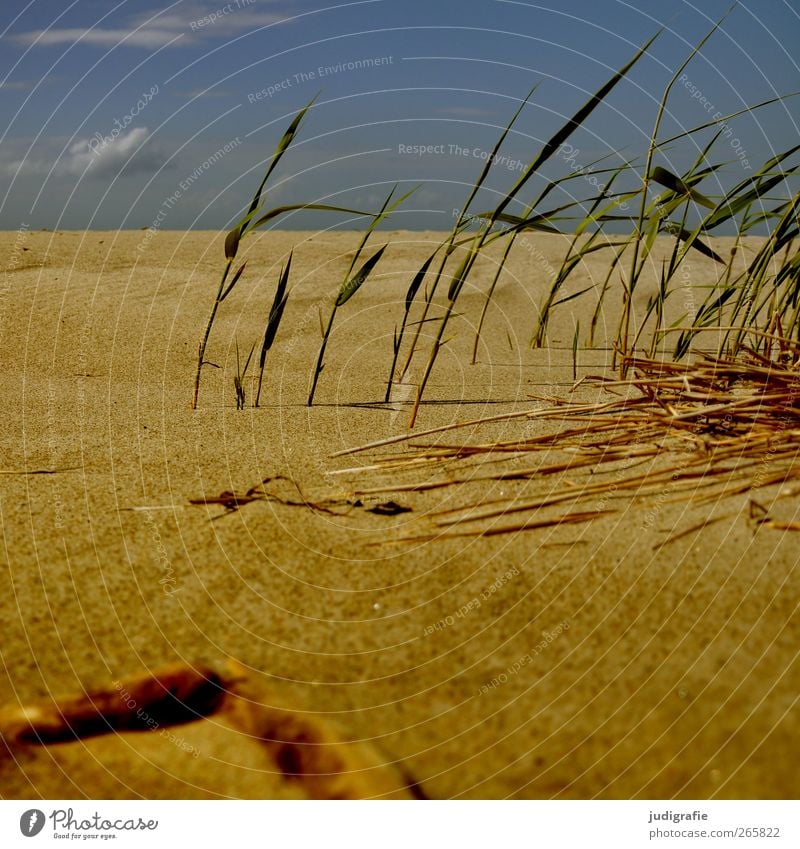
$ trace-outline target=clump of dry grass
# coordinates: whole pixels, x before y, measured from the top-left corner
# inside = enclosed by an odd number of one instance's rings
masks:
[[[759,347],[744,346],[738,358],[706,354],[691,364],[640,357],[624,357],[626,379],[592,378],[604,398],[594,403],[569,402],[445,426],[415,435],[419,438],[468,427],[472,430],[495,423],[544,419],[565,422],[550,433],[502,441],[417,443],[413,450],[377,459],[366,471],[414,472],[418,480],[353,490],[355,495],[463,488],[481,481],[483,490],[491,494],[490,483],[532,481],[555,475],[562,478],[546,495],[527,496],[523,485],[515,495],[488,500],[471,498],[429,515],[436,531],[405,538],[413,541],[459,535],[482,536],[586,521],[608,515],[609,500],[659,497],[662,501],[705,504],[800,479],[800,345],[775,334],[757,334]],[[338,456],[409,441],[411,433],[341,452]],[[541,517],[538,511],[566,504],[576,511],[554,517]],[[503,526],[486,523],[515,514],[530,514],[525,521]],[[447,478],[418,474],[449,463]],[[760,523],[792,530],[791,523],[774,523],[765,513]],[[598,473],[614,470],[614,477]],[[789,488],[783,495],[800,493]]]

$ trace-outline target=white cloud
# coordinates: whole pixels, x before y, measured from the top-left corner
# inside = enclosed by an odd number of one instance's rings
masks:
[[[0,90],[5,91],[28,91],[33,87],[33,83],[26,81],[0,81]]]
[[[44,176],[52,172],[56,176],[80,176],[85,173],[87,177],[109,179],[122,173],[126,176],[138,174],[150,175],[159,169],[167,157],[161,146],[149,141],[147,127],[140,127],[121,132],[115,136],[96,136],[74,142],[55,164],[51,160],[30,157],[5,163],[0,169],[9,176],[39,175]]]
[[[109,47],[118,45],[151,49],[159,48],[171,43],[175,46],[187,45],[200,40],[223,36],[232,36],[248,30],[275,23],[285,19],[281,14],[251,9],[259,0],[231,0],[214,5],[209,3],[188,3],[180,7],[178,11],[144,13],[129,19],[124,27],[106,28],[101,27],[53,28],[25,32],[11,36],[14,40],[27,45],[46,46],[80,43]]]
[[[59,169],[68,174],[79,175],[89,170],[92,176],[112,177],[118,174],[122,168],[126,167],[125,173],[151,173],[158,168],[160,158],[155,151],[147,146],[148,130],[145,126],[121,132],[117,135],[103,137],[98,134],[90,139],[80,140],[71,145],[66,156],[59,161]]]
[[[73,28],[37,30],[15,36],[15,40],[28,44],[39,46],[49,46],[80,41],[84,43],[110,47],[119,44],[138,47],[155,48],[165,45],[176,37],[176,33],[154,28],[148,28],[140,30],[112,29],[95,28],[91,29]]]

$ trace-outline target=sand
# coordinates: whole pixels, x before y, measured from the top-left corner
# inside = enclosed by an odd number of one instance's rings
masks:
[[[265,233],[250,241],[246,274],[221,311],[208,351],[198,410],[190,410],[196,351],[221,271],[223,233],[8,232],[0,236],[5,261],[0,300],[2,455],[0,482],[3,635],[0,703],[10,708],[106,687],[168,664],[218,665],[233,657],[275,702],[330,723],[413,778],[429,798],[795,798],[799,788],[794,753],[798,722],[798,537],[753,524],[746,494],[709,507],[619,502],[615,515],[582,524],[493,537],[401,543],[398,538],[431,531],[429,511],[463,502],[467,491],[388,492],[354,501],[352,490],[417,480],[431,472],[335,472],[372,463],[380,451],[336,458],[331,453],[405,431],[409,402],[381,403],[405,288],[437,234],[394,232],[378,274],[339,312],[313,409],[304,406],[320,329],[357,239],[353,233]],[[173,735],[129,732],[46,746],[10,746],[0,760],[0,795],[5,798],[274,797],[321,794],[288,780],[275,759],[219,736],[219,722],[182,725]],[[536,309],[565,245],[559,237],[536,235],[515,249],[488,319],[478,364],[468,364],[473,331],[494,256],[482,261],[431,380],[417,429],[531,407],[530,395],[566,395],[572,382],[571,342],[576,320],[588,328],[596,296],[568,302],[554,314],[546,350],[529,349]],[[268,357],[261,409],[234,409],[235,338],[243,360],[262,332],[280,265],[294,245],[293,291],[276,344]],[[613,297],[592,349],[579,351],[579,376],[606,369],[616,314]],[[272,497],[234,510],[189,500],[246,490],[266,478]],[[464,437],[506,437],[555,425],[509,422]],[[606,265],[599,255],[570,282],[569,293],[604,279]],[[559,476],[518,485],[520,492],[548,492],[586,480]],[[730,515],[699,533],[660,543],[712,513]],[[713,282],[713,263],[691,258],[693,288]],[[411,511],[388,517],[365,510],[391,498]],[[795,520],[796,498],[776,501],[777,518]],[[335,504],[329,513],[302,504],[302,500]],[[495,484],[471,498],[500,497]],[[641,312],[650,292],[644,287],[635,304]],[[198,750],[189,760],[177,737]],[[764,489],[757,500],[768,505],[775,493]]]

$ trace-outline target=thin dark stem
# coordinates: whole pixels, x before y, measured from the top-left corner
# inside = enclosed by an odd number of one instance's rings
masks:
[[[410,429],[414,427],[419,408],[425,388],[437,356],[442,344],[442,339],[446,325],[455,305],[455,301],[451,300],[448,304],[447,310],[439,326],[439,331],[432,347],[429,359],[422,379],[418,388],[408,427]]]
[[[334,303],[327,326],[324,332],[315,368],[315,372],[307,401],[307,406],[311,407],[313,404],[313,400],[319,377],[324,367],[323,361],[328,341],[334,321],[337,309]]]
[[[192,409],[197,409],[201,378],[202,368],[205,363],[205,352],[217,311],[221,302],[225,284],[232,264],[233,258],[229,258],[226,263],[216,297],[205,330],[204,334],[198,348],[198,360],[192,405]]]

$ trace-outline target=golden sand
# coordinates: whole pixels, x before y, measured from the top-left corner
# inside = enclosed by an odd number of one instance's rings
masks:
[[[400,486],[433,472],[358,470],[404,445],[340,458],[332,453],[406,430],[409,387],[396,388],[391,405],[381,403],[406,287],[436,237],[429,233],[393,233],[381,267],[337,317],[313,409],[304,406],[324,319],[357,240],[353,234],[266,233],[250,241],[246,275],[221,310],[208,351],[198,411],[189,409],[197,348],[221,269],[221,233],[38,233],[0,235],[6,262],[0,301],[2,644],[0,702],[7,712],[109,687],[171,664],[217,668],[232,658],[244,666],[254,691],[337,730],[325,740],[366,746],[368,769],[380,762],[412,778],[428,797],[629,798],[794,797],[799,789],[795,760],[798,678],[798,537],[751,522],[748,493],[712,505],[616,500],[605,518],[507,535],[400,543],[400,537],[436,535],[430,513],[457,505],[453,489],[409,492]],[[6,798],[326,796],[326,789],[287,780],[275,750],[249,744],[262,732],[213,714],[202,721],[40,745],[10,742],[0,761],[0,795]],[[489,314],[477,365],[469,364],[474,327],[493,268],[491,252],[461,299],[453,339],[440,353],[416,429],[525,409],[533,396],[566,395],[573,381],[571,343],[576,319],[587,329],[597,298],[590,294],[555,311],[545,350],[529,349],[536,310],[565,246],[559,237],[537,236],[516,247]],[[235,339],[242,359],[261,336],[280,267],[293,245],[292,295],[265,373],[261,409],[234,409]],[[516,485],[472,485],[476,500],[549,492],[586,481],[561,475]],[[600,318],[595,349],[579,351],[578,376],[605,371],[615,322]],[[462,437],[499,439],[540,432],[544,423],[510,420]],[[597,254],[574,280],[574,291],[605,276],[604,258]],[[264,480],[258,499],[227,511],[219,495],[246,492]],[[714,280],[710,261],[691,259],[697,286]],[[725,518],[663,546],[665,539],[721,513]],[[775,519],[793,522],[796,498],[779,501]],[[360,788],[361,796],[394,792],[380,777]],[[367,510],[389,500],[411,510],[393,516]],[[381,487],[384,493],[354,497],[353,490]]]

